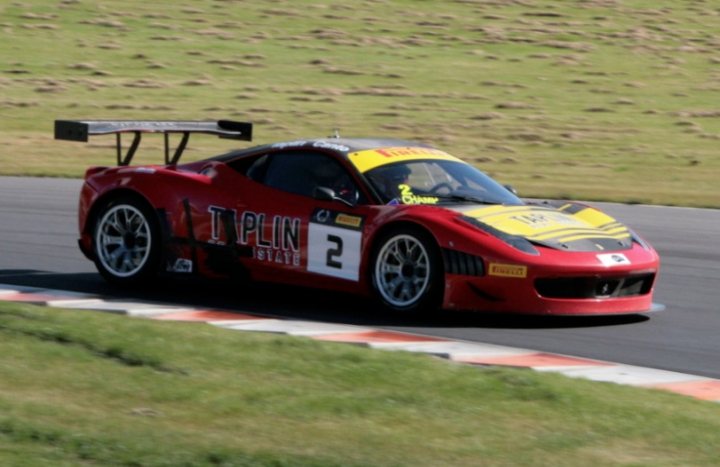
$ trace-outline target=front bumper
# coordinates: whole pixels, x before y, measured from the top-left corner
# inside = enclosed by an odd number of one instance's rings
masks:
[[[646,313],[660,310],[662,306],[653,303],[653,293],[659,269],[659,260],[655,251],[636,244],[632,249],[622,252],[627,258],[627,263],[620,266],[608,266],[601,263],[595,253],[583,253],[569,254],[564,252],[548,251],[523,263],[516,258],[499,258],[485,259],[484,275],[476,276],[446,273],[444,305],[446,309],[506,313],[514,313],[544,315],[612,315]],[[492,274],[491,264],[500,264],[504,268],[498,270],[515,274]]]

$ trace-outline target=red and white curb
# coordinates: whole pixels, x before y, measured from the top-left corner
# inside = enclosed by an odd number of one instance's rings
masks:
[[[720,380],[675,372],[595,360],[498,345],[454,340],[358,326],[309,321],[271,318],[260,315],[219,310],[208,310],[142,302],[111,300],[88,294],[32,287],[0,284],[0,301],[23,302],[69,309],[100,311],[159,320],[201,322],[232,330],[273,333],[307,337],[315,340],[355,344],[377,349],[396,350],[428,354],[455,362],[481,366],[504,366],[526,368],[540,371],[560,373],[570,377],[635,386],[661,389],[708,401],[720,402]]]

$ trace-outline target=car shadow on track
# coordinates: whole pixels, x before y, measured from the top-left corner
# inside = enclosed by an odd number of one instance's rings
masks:
[[[417,315],[387,312],[371,300],[347,294],[263,283],[240,284],[228,282],[213,282],[197,278],[159,279],[151,284],[130,288],[120,288],[107,283],[96,273],[64,274],[32,270],[0,270],[0,283],[73,291],[105,296],[111,299],[159,302],[181,306],[231,310],[240,313],[252,313],[275,318],[308,320],[363,326],[403,328],[426,328],[430,331],[435,328],[540,329],[581,328],[635,324],[646,321],[650,318],[645,315],[562,317],[439,311],[431,315]]]

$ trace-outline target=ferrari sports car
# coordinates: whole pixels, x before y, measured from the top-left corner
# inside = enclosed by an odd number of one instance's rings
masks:
[[[426,144],[390,139],[352,139],[335,137],[286,141],[237,150],[196,162],[178,163],[192,133],[201,133],[250,142],[253,124],[229,121],[98,121],[56,120],[55,139],[86,141],[92,136],[116,134],[117,167],[91,167],[86,173],[79,203],[79,246],[106,280],[122,285],[149,281],[158,274],[196,275],[242,281],[261,281],[313,287],[370,296],[392,311],[417,312],[438,309],[558,315],[594,315],[644,313],[659,308],[651,301],[660,260],[654,249],[631,229],[595,208],[574,202],[526,202],[469,163]],[[165,164],[131,165],[133,157],[145,133],[162,133],[165,138]],[[127,132],[135,137],[126,151],[120,137]],[[171,155],[169,135],[182,136]]]

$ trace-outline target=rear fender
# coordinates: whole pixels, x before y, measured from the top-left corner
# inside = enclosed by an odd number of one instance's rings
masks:
[[[138,192],[134,190],[126,188],[119,188],[117,189],[109,190],[96,198],[93,202],[86,216],[83,224],[81,228],[81,233],[87,235],[91,235],[95,223],[98,215],[104,206],[112,200],[121,197],[130,197],[135,199],[149,207],[151,210],[155,211],[155,209],[150,201]]]

